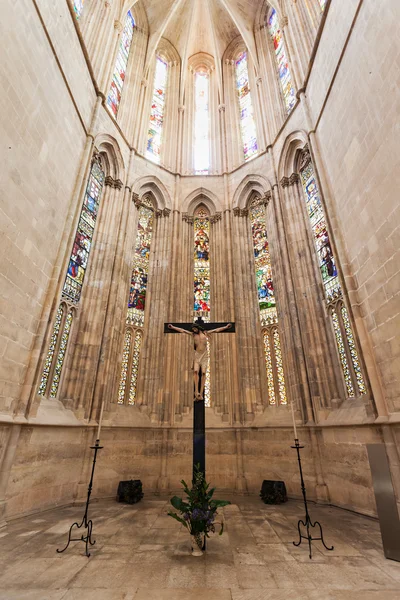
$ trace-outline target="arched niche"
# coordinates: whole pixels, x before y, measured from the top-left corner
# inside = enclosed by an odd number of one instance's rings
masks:
[[[193,215],[195,210],[200,204],[204,204],[212,217],[216,212],[220,212],[222,209],[220,201],[216,195],[212,192],[204,188],[198,188],[188,195],[183,202],[181,210],[185,213],[189,215]]]
[[[94,145],[100,153],[106,176],[110,176],[115,180],[120,180],[122,183],[125,179],[125,165],[121,151],[117,140],[108,134],[98,134],[95,139]]]
[[[156,208],[162,210],[165,208],[171,210],[172,204],[170,195],[163,183],[156,177],[152,176],[146,176],[135,181],[132,187],[132,192],[140,198],[150,193],[156,202]]]

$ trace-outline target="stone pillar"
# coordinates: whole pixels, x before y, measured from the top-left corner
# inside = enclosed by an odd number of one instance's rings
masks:
[[[165,111],[165,117],[163,126],[161,152],[161,163],[170,170],[176,171],[177,159],[177,155],[179,144],[179,138],[176,134],[181,126],[180,120],[181,115],[178,109],[179,97],[180,71],[180,63],[175,61],[169,63],[168,70],[168,78],[166,94]]]
[[[238,345],[240,349],[239,362],[239,367],[241,375],[242,401],[243,419],[248,421],[254,419],[254,414],[262,404],[260,373],[259,348],[256,331],[260,329],[257,301],[254,263],[252,263],[252,243],[247,209],[234,208],[235,219],[234,224],[234,237],[237,241],[234,246],[234,259],[236,266],[234,288],[242,290],[241,297],[235,298]]]
[[[117,397],[121,367],[121,360],[127,310],[127,302],[131,272],[132,249],[134,248],[135,236],[137,228],[135,206],[131,198],[131,188],[125,185],[123,198],[121,216],[118,231],[118,236],[108,301],[106,318],[96,381],[94,400],[94,408],[91,417],[98,420],[102,402],[105,403],[104,421],[108,413],[115,405],[118,399]],[[130,169],[128,167],[128,178]]]
[[[315,421],[319,410],[331,406],[331,400],[343,395],[343,389],[340,394],[337,386],[338,370],[337,355],[334,349],[328,314],[324,309],[325,305],[313,245],[307,226],[306,219],[308,219],[298,174],[293,174],[290,178],[284,177],[280,182],[283,195],[284,214],[284,224],[289,251],[289,258],[294,279],[294,289],[300,324],[303,346],[306,350],[305,358]]]
[[[67,384],[66,390],[61,389],[60,396],[71,400],[77,409],[81,409],[84,416],[88,418],[92,412],[93,395],[100,355],[101,344],[105,322],[115,254],[117,247],[117,240],[122,208],[121,195],[122,181],[106,176],[101,203],[101,209],[96,226],[96,231],[94,239],[94,247],[92,251],[80,302],[79,311],[75,322],[69,349],[69,356],[64,367]]]
[[[241,137],[239,117],[239,109],[236,86],[235,60],[225,60],[223,72],[224,74],[226,117],[226,122],[229,122],[229,127],[226,131],[227,163],[229,172],[243,163],[244,159],[241,141]]]
[[[226,173],[228,169],[227,160],[227,151],[226,128],[226,124],[225,115],[226,107],[224,104],[220,104],[218,108],[219,112],[220,139],[220,144],[221,162],[222,172]]]

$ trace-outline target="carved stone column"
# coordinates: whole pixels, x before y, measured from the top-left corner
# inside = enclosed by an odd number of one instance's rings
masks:
[[[105,180],[100,216],[94,241],[94,246],[80,304],[80,313],[74,324],[75,333],[74,338],[70,343],[69,357],[68,364],[70,364],[71,354],[73,352],[72,368],[65,373],[65,379],[69,383],[65,394],[61,389],[61,397],[72,399],[76,408],[83,409],[83,416],[89,417],[92,411],[93,394],[100,355],[101,344],[105,322],[113,266],[117,244],[118,231],[122,209],[121,194],[122,182],[109,176]]]

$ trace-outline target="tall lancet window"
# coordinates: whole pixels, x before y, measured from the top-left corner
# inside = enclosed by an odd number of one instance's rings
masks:
[[[107,99],[107,105],[109,110],[114,116],[116,119],[121,99],[122,91],[125,79],[126,70],[133,36],[133,31],[135,26],[135,22],[133,17],[131,11],[128,11],[125,22],[125,25],[121,35],[120,44],[117,56],[113,77]]]
[[[89,178],[71,253],[65,280],[63,287],[61,301],[56,316],[49,347],[39,387],[38,394],[44,396],[56,397],[58,391],[71,329],[75,312],[75,306],[79,303],[81,295],[91,249],[105,175],[101,163],[100,155],[96,153],[93,158]]]
[[[156,66],[153,95],[151,109],[150,120],[148,132],[146,157],[159,164],[161,147],[165,102],[165,96],[168,72],[168,66],[166,62],[159,57],[156,57]]]
[[[194,220],[194,314],[195,318],[202,316],[204,321],[210,321],[210,312],[211,308],[210,297],[210,223],[209,216],[205,208],[200,206],[195,213]],[[208,363],[207,374],[205,384],[205,405],[210,407],[210,349],[208,343]]]
[[[118,404],[134,405],[136,401],[137,380],[138,374],[140,353],[143,335],[143,330],[145,319],[145,307],[151,242],[153,233],[154,213],[154,207],[150,198],[144,197],[138,204],[139,209],[137,230],[128,304],[123,352],[119,387],[118,392]]]
[[[277,64],[279,78],[282,89],[285,105],[288,113],[291,111],[296,101],[295,92],[293,85],[284,43],[283,33],[279,25],[278,17],[275,9],[272,9],[269,15],[268,22],[268,27],[273,43]]]
[[[194,135],[194,169],[196,174],[208,174],[210,166],[210,145],[209,132],[210,128],[209,105],[209,75],[205,72],[197,72],[195,75],[195,112]]]
[[[79,18],[82,12],[83,8],[84,0],[74,0],[73,5],[74,11],[77,18]]]
[[[315,248],[326,300],[331,318],[347,393],[349,397],[368,393],[367,392],[350,320],[344,301],[335,258],[331,245],[330,238],[311,159],[307,147],[302,153],[300,175],[309,219],[314,240]]]
[[[248,70],[247,52],[243,52],[236,61],[236,81],[240,113],[240,123],[244,155],[245,161],[258,154],[258,149],[256,131],[253,108],[251,97]]]
[[[269,247],[266,227],[265,208],[258,197],[251,204],[249,212],[252,230],[257,289],[265,359],[266,365],[268,393],[269,404],[273,405],[280,404],[287,404],[287,399],[284,373],[275,296],[273,282]]]

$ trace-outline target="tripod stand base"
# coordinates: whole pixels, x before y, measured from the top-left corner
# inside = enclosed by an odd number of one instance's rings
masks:
[[[329,551],[334,550],[334,546],[328,547],[325,542],[323,537],[322,526],[318,521],[312,522],[308,514],[307,515],[305,521],[299,520],[297,525],[299,534],[299,542],[293,542],[293,545],[297,547],[302,543],[302,539],[308,540],[309,548],[309,558],[312,559],[312,541],[321,541],[324,547]],[[318,526],[320,535],[319,537],[312,537],[310,530],[310,528],[314,528]],[[301,532],[301,524],[306,530],[308,535],[303,535]]]
[[[68,548],[70,543],[77,541],[81,541],[85,542],[86,546],[85,553],[87,557],[90,557],[90,552],[88,552],[88,544],[93,546],[96,542],[91,539],[93,525],[92,520],[89,520],[85,526],[83,520],[80,525],[76,522],[71,525],[68,536],[68,540],[66,546],[61,550],[57,549],[57,553],[63,553]],[[82,534],[80,538],[72,538],[72,531],[75,526],[78,530],[82,527],[87,530],[87,535]]]

